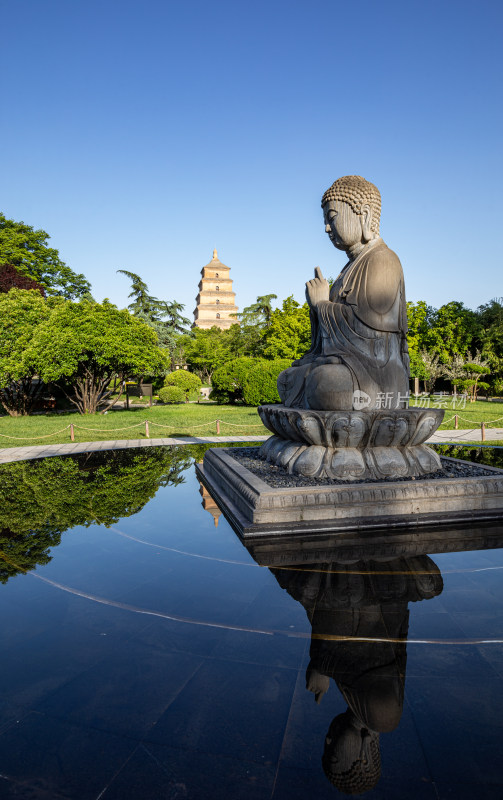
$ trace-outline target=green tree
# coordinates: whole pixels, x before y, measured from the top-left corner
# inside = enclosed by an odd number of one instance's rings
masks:
[[[8,293],[0,293],[0,402],[10,416],[26,415],[31,411],[43,388],[43,384],[36,378],[38,367],[34,360],[30,358],[29,346],[38,328],[50,316],[52,303],[59,301],[46,301],[38,290],[11,289]]]
[[[204,383],[210,383],[214,370],[236,355],[231,348],[230,333],[214,326],[208,329],[195,328],[188,334],[179,340],[183,351],[184,358],[192,371],[198,374]],[[239,325],[233,325],[229,330],[239,329]]]
[[[477,309],[477,313],[479,326],[477,340],[477,346],[481,351],[482,355],[487,361],[490,367],[494,385],[500,387],[503,376],[503,298],[495,298],[487,304],[481,306]]]
[[[272,313],[269,326],[264,335],[264,344],[263,353],[264,357],[272,359],[282,358],[292,361],[301,357],[311,348],[311,331],[309,311],[307,302],[301,306],[291,296],[284,300],[281,309],[275,309]]]
[[[478,326],[476,313],[464,307],[463,303],[456,301],[451,301],[431,313],[430,328],[428,336],[428,349],[437,353],[442,363],[446,364],[450,363],[455,355],[465,356],[470,347]]]
[[[429,343],[429,333],[431,316],[434,310],[423,301],[418,301],[417,303],[407,302],[408,333],[407,337],[410,361],[410,371],[411,377],[418,379],[426,379],[427,375],[424,363],[421,357],[421,352],[427,350]]]
[[[148,325],[133,316],[126,310],[120,310],[108,302],[100,304],[83,301],[79,303],[66,302],[56,307],[47,320],[36,329],[33,339],[27,350],[27,356],[36,367],[42,381],[58,383],[69,399],[81,413],[95,413],[100,406],[104,411],[117,401],[112,395],[117,385],[136,376],[153,375],[164,372],[167,366],[167,358],[158,346],[156,334]]]
[[[47,246],[47,241],[50,237],[48,233],[40,229],[36,230],[23,222],[17,222],[4,216],[0,212],[0,264],[8,263],[14,265],[18,271],[41,284],[49,296],[62,296],[68,299],[78,298],[90,291],[90,285],[83,275],[75,273],[60,259],[58,250]]]
[[[246,325],[252,324],[255,326],[267,328],[270,326],[271,318],[273,313],[272,304],[272,299],[277,299],[277,295],[273,294],[269,294],[264,296],[258,296],[256,303],[244,308],[242,313],[237,315],[240,320]]]
[[[146,323],[156,332],[159,346],[169,351],[172,369],[175,365],[175,356],[178,346],[178,341],[181,334],[186,334],[191,321],[181,315],[185,306],[175,301],[163,301],[149,294],[147,285],[140,276],[135,273],[125,270],[117,270],[117,272],[123,274],[131,280],[132,289],[128,297],[133,299],[128,308],[130,312]]]
[[[190,325],[190,320],[182,315],[185,306],[174,300],[172,301],[160,301],[160,310],[168,326],[174,333],[183,334],[187,333],[187,329]]]
[[[127,298],[133,298],[131,303],[128,306],[129,311],[135,315],[141,314],[152,321],[158,319],[158,299],[148,294],[148,287],[138,274],[126,270],[118,269],[117,273],[123,274],[131,280],[131,291]]]
[[[465,376],[465,380],[458,380],[456,385],[460,386],[470,394],[470,402],[475,402],[477,398],[477,394],[480,388],[489,389],[489,383],[481,381],[481,378],[491,373],[487,360],[486,362],[478,351],[473,358],[470,353],[467,361],[463,367]]]

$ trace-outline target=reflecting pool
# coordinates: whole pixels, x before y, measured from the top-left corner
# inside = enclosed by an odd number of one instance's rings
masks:
[[[499,798],[503,797],[503,524],[383,536],[378,541],[355,533],[242,544],[195,475],[194,462],[203,458],[205,446],[120,450],[0,466],[0,610],[1,616],[0,795],[2,799],[178,800],[182,798],[334,798],[352,795],[399,800],[406,798]],[[503,466],[503,449],[456,448],[444,453]]]

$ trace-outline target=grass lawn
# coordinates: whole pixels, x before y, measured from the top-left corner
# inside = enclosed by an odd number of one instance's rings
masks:
[[[51,413],[26,417],[0,417],[0,448],[44,444],[50,444],[70,442],[69,424],[73,422],[75,442],[146,438],[145,420],[149,420],[150,438],[162,438],[185,435],[216,436],[216,418],[220,419],[220,435],[260,435],[269,433],[262,424],[255,408],[239,406],[220,406],[212,404],[183,404],[177,405],[145,407],[128,410],[111,411],[104,415],[99,414],[82,416],[77,413],[56,414]]]
[[[34,415],[36,416],[13,418],[6,416],[0,418],[0,448],[8,447],[70,442],[69,424],[73,422],[75,442],[146,438],[145,420],[149,420],[150,438],[163,438],[172,436],[195,435],[207,436],[216,434],[216,418],[220,419],[220,435],[257,435],[270,433],[262,424],[255,408],[250,407],[192,403],[178,405],[143,407],[126,410],[111,411],[104,415],[81,416],[77,413]],[[496,419],[495,427],[503,427],[503,404],[479,401],[473,404],[467,403],[465,408],[452,409],[449,397],[444,420],[440,430],[454,429],[454,414],[458,413],[460,429],[479,428],[482,420],[489,424]]]
[[[499,403],[486,401],[477,401],[474,403],[467,402],[464,408],[457,407],[452,409],[452,398],[446,398],[446,404],[444,420],[439,430],[446,429],[453,429],[455,425],[454,414],[458,415],[458,425],[459,429],[479,428],[482,421],[491,426],[503,428],[503,403]],[[435,407],[432,401],[431,407]]]

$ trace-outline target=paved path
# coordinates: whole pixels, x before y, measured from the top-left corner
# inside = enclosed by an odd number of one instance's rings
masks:
[[[436,431],[428,441],[428,443],[463,443],[463,441],[477,442],[481,442],[481,429],[480,427],[473,429],[444,430]],[[487,427],[485,431],[485,442],[489,443],[490,441],[503,440],[503,428],[491,428]]]
[[[107,450],[114,449],[124,449],[130,447],[143,447],[174,445],[218,443],[227,442],[259,442],[267,440],[267,435],[260,436],[229,436],[207,437],[194,437],[104,441],[46,445],[8,448],[0,449],[0,464],[23,460],[28,460],[46,457]],[[462,443],[468,441],[480,441],[481,433],[480,428],[472,429],[437,431],[427,442],[432,443]],[[487,428],[486,433],[486,442],[497,440],[503,440],[503,428]]]
[[[31,446],[0,449],[0,464],[23,460],[42,458],[50,456],[56,456],[114,449],[124,449],[130,447],[146,447],[168,445],[202,444],[224,442],[260,442],[270,438],[266,435],[261,436],[229,436],[207,437],[191,437],[127,440],[118,440]]]

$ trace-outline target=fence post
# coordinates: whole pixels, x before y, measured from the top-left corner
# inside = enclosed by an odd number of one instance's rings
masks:
[[[146,419],[145,424],[145,432],[146,438],[150,438],[149,433],[149,423]]]
[[[73,423],[71,424],[70,425],[70,437],[72,442],[76,441],[75,440],[74,433],[74,427]]]
[[[220,433],[220,421],[218,418],[216,421],[216,432],[218,436]]]
[[[457,431],[458,427],[458,415],[455,415],[454,419],[455,421],[455,428]]]
[[[485,441],[485,421],[481,422],[481,441]]]

